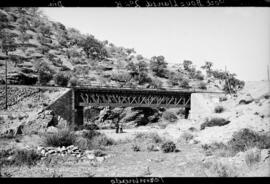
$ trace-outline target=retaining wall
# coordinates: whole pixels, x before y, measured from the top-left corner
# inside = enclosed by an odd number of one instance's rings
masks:
[[[74,93],[72,89],[69,90],[57,99],[45,109],[49,110],[53,110],[55,114],[61,117],[65,120],[71,125],[72,121],[73,123],[74,111],[74,97],[73,93]]]
[[[214,109],[219,103],[219,97],[221,96],[220,94],[206,93],[192,93],[191,96],[191,103],[190,116],[189,114],[190,119],[195,120],[199,120],[209,116],[210,114],[214,113]]]

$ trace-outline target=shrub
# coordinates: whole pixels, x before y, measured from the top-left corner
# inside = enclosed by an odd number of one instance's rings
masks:
[[[162,143],[163,141],[163,140],[156,132],[146,133],[140,133],[142,132],[138,133],[135,135],[135,139],[144,140],[149,140],[154,143]]]
[[[114,140],[110,138],[109,138],[104,134],[100,134],[100,135],[93,137],[91,143],[94,148],[102,148],[104,146],[108,146],[116,144]]]
[[[248,166],[250,167],[257,163],[261,161],[261,151],[257,149],[252,149],[248,150],[245,154],[245,161],[247,165]]]
[[[206,153],[206,154],[211,155],[214,153],[219,156],[224,157],[230,157],[235,155],[232,150],[231,147],[223,143],[213,142],[215,143],[213,143],[209,145],[205,144],[206,145],[202,145],[202,147]]]
[[[223,126],[231,122],[223,118],[216,117],[214,118],[209,119],[211,120],[207,119],[203,124],[202,123],[200,129],[202,130],[206,128],[207,127],[219,126]]]
[[[248,149],[256,147],[260,149],[269,149],[270,147],[270,136],[265,134],[261,135],[251,130],[247,129],[243,129],[239,131],[234,133],[232,138],[227,144],[221,143],[213,143],[209,145],[203,145],[202,148],[207,151],[214,152],[220,155],[221,156],[233,156],[239,152],[248,150]],[[252,157],[252,156],[253,155],[249,156]]]
[[[147,135],[149,136],[147,137],[155,143],[159,143],[163,142],[163,139],[156,133],[150,133]]]
[[[88,130],[88,131],[83,133],[83,137],[89,139],[90,141],[93,137],[101,135],[101,133],[92,129]]]
[[[166,141],[166,142],[162,144],[161,148],[164,153],[174,152],[176,149],[176,144],[175,146],[174,142],[170,141]]]
[[[67,74],[60,72],[61,73],[57,73],[54,78],[55,83],[60,86],[67,86],[68,83],[70,78]]]
[[[199,85],[199,87],[197,88],[202,89],[207,89],[206,83],[204,82],[200,82]]]
[[[54,71],[49,67],[48,63],[44,62],[40,62],[35,66],[36,68],[38,73],[39,79],[40,84],[44,85],[48,83],[53,77]]]
[[[188,142],[194,138],[193,134],[192,134],[188,132],[185,132],[180,136],[179,141],[182,142],[187,143]]]
[[[227,100],[227,97],[225,96],[221,96],[223,97],[219,97],[219,101],[222,102]]]
[[[133,144],[132,146],[132,150],[136,152],[139,152],[140,150],[140,148],[137,144]]]
[[[178,118],[177,117],[174,113],[167,111],[166,111],[162,114],[162,118],[170,122],[174,122],[177,121]]]
[[[180,83],[180,87],[185,88],[189,88],[190,87],[189,84],[189,80],[185,79],[183,79]]]
[[[226,165],[221,162],[220,162],[214,161],[216,162],[212,162],[210,167],[211,167],[212,170],[216,173],[218,177],[230,177],[235,176],[235,173],[231,167],[228,166],[230,165]]]
[[[158,151],[158,150],[154,144],[151,144],[147,146],[147,150],[150,151]]]
[[[89,130],[98,130],[99,128],[97,124],[91,123],[87,123],[89,124],[85,124],[84,127],[83,125],[84,129]]]
[[[215,113],[220,113],[224,112],[225,108],[224,110],[224,107],[219,105],[220,106],[216,106],[214,110]]]
[[[228,74],[230,75],[226,78],[228,78],[225,82],[225,86],[224,84],[223,90],[227,93],[235,93],[239,90],[243,89],[243,88],[245,84],[245,82],[240,80],[236,78],[235,77],[233,74]]]
[[[200,72],[202,71],[197,70],[199,71],[196,71],[195,78],[199,80],[204,80],[204,75]]]
[[[39,154],[34,150],[17,150],[16,152],[15,150],[14,159],[14,163],[17,165],[21,165],[25,164],[29,166],[34,165],[38,162],[37,161],[41,159],[41,155]]]
[[[99,150],[95,150],[94,153],[94,155],[97,157],[101,157],[106,155],[106,153],[105,153],[101,150],[97,149]]]
[[[137,61],[138,60],[142,60],[143,58],[143,56],[139,54],[139,55],[136,56]]]
[[[35,165],[41,158],[41,155],[34,150],[28,150],[22,149],[24,150],[19,149],[17,150],[16,150],[11,153],[12,152],[1,151],[1,161],[0,165],[16,165],[20,166],[24,165],[31,166]],[[10,159],[4,158],[9,156],[13,157]]]
[[[175,73],[176,72],[170,72],[169,75],[169,82],[172,86],[176,86],[180,84],[180,83],[184,78],[183,79],[183,74],[179,72]]]
[[[183,63],[184,70],[189,71],[191,67],[192,63],[192,61],[188,60],[184,60]]]
[[[69,80],[70,86],[74,87],[78,85],[78,79],[74,77],[73,77]]]
[[[66,129],[58,131],[58,133],[49,134],[45,135],[44,144],[47,146],[60,147],[64,146],[68,146],[72,145],[76,142],[76,138],[75,135],[68,130]]]
[[[83,49],[85,52],[87,56],[87,58],[97,59],[101,59],[108,56],[108,53],[101,42],[96,39],[92,36],[86,36],[88,37],[79,44],[79,45],[83,47]]]
[[[245,151],[250,148],[257,147],[261,149],[266,149],[270,148],[270,136],[265,134],[263,135],[261,135],[249,129],[245,128],[233,134],[233,138],[228,142],[228,145],[231,146],[234,152]]]
[[[77,138],[76,145],[81,149],[90,149],[88,150],[95,149],[101,149],[105,146],[109,146],[117,143],[112,139],[107,137],[106,135],[94,130],[90,130],[88,131],[83,133],[82,137]]]
[[[119,82],[125,82],[125,83],[131,80],[132,77],[131,76],[129,73],[114,73],[111,75],[111,79]]]
[[[155,56],[151,58],[150,63],[150,68],[156,76],[160,77],[167,78],[168,73],[167,68],[168,63],[164,61],[166,60],[165,59],[164,56],[159,56],[157,57]]]
[[[155,78],[153,80],[152,78],[150,84],[153,88],[157,88],[158,89],[162,87],[162,81],[159,80]]]

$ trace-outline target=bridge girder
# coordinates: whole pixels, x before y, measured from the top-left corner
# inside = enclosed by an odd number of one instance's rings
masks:
[[[137,93],[139,92],[133,93],[125,93],[117,91],[112,92],[104,91],[78,91],[76,97],[76,106],[86,107],[87,106],[108,106],[115,107],[119,106],[126,107],[130,106],[133,107],[155,107],[153,108],[162,107],[190,107],[190,94],[186,94],[182,93],[181,94],[173,93],[174,94],[166,93],[153,93],[149,92],[145,93],[146,92]]]

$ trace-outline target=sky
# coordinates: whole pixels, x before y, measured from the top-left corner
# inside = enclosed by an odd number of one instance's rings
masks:
[[[168,63],[181,63],[185,60],[191,60],[197,68],[203,65],[207,61],[212,61],[215,69],[224,69],[226,67],[230,72],[235,73],[239,79],[247,81],[267,80],[267,65],[270,65],[270,9],[257,7],[213,7],[211,8],[40,8],[44,13],[51,20],[60,22],[67,27],[72,27],[77,29],[82,33],[88,33],[93,35],[100,40],[107,40],[117,46],[122,46],[126,48],[134,48],[137,53],[149,58],[153,56],[163,55]]]

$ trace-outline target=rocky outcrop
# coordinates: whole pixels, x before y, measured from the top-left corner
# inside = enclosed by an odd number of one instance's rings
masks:
[[[29,72],[34,71],[31,69],[25,68],[21,70],[23,71],[21,72],[13,73],[8,75],[8,83],[11,84],[17,84],[28,85],[32,85],[36,84],[36,83],[38,80],[38,76]],[[23,73],[24,72],[26,73]]]
[[[239,104],[248,104],[254,101],[254,98],[249,94],[245,94],[247,95],[243,96],[239,102]]]

